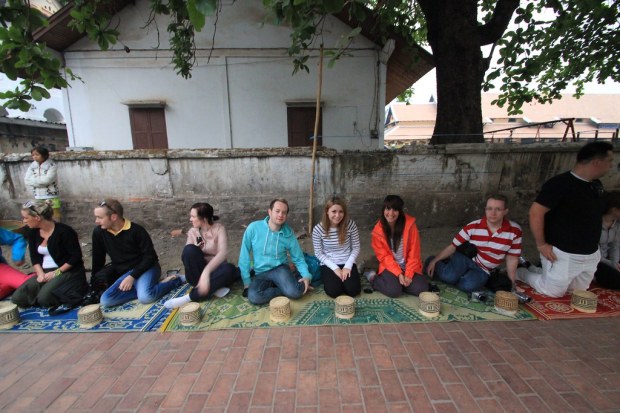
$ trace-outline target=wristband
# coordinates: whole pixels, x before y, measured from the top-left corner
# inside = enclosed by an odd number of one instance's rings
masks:
[[[57,277],[63,274],[62,270],[59,268],[54,271],[54,277]]]

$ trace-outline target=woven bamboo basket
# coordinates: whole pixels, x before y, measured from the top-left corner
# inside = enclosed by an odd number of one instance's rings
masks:
[[[341,295],[343,296],[338,296],[335,300],[335,317],[342,319],[350,319],[354,317],[355,311],[355,302],[354,298],[346,295]]]
[[[426,317],[431,318],[436,317],[440,315],[440,299],[438,294],[431,292],[422,292],[419,296],[419,309],[420,313]]]
[[[511,292],[505,291],[497,291],[495,294],[494,304],[496,312],[506,315],[513,315],[517,313],[519,304],[517,296]]]
[[[271,321],[276,322],[285,322],[289,320],[291,316],[290,300],[286,297],[276,297],[271,300],[269,304],[270,316]]]
[[[77,314],[78,318],[78,323],[80,327],[84,329],[88,329],[92,328],[98,324],[103,320],[103,315],[99,304],[94,304],[86,306],[79,309]]]
[[[598,300],[597,295],[591,292],[583,290],[576,290],[572,292],[571,301],[571,307],[576,310],[586,313],[595,313],[597,310],[597,304]]]
[[[16,304],[10,303],[0,303],[0,329],[9,329],[11,328],[20,322],[19,312]]]
[[[190,326],[195,325],[199,323],[201,318],[200,309],[200,304],[196,302],[191,302],[182,306],[179,311],[179,319],[181,324],[185,326]]]

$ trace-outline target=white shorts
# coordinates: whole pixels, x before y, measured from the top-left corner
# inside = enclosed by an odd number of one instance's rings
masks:
[[[588,255],[570,254],[553,247],[553,251],[557,258],[555,262],[551,262],[541,255],[542,274],[533,273],[524,268],[517,269],[517,278],[525,282],[541,293],[551,297],[560,297],[574,290],[587,290],[589,287],[600,260],[600,250]]]

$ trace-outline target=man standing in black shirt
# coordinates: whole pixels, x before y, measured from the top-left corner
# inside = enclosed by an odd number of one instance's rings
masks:
[[[539,292],[552,297],[559,297],[573,290],[588,290],[600,259],[598,246],[604,209],[603,194],[603,186],[599,180],[611,169],[613,161],[613,146],[608,142],[596,141],[587,144],[578,152],[576,164],[572,170],[553,177],[543,184],[541,190],[529,211],[530,226],[541,258],[542,274],[533,273],[523,268],[517,269],[517,277],[529,284]]]

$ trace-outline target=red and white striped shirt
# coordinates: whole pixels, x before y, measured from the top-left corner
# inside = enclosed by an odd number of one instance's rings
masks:
[[[521,255],[522,233],[521,227],[516,223],[505,218],[499,230],[492,234],[488,228],[486,217],[467,224],[453,239],[452,244],[457,247],[467,241],[473,244],[477,247],[477,254],[474,260],[482,269],[488,272],[500,265],[507,255],[517,256]]]

